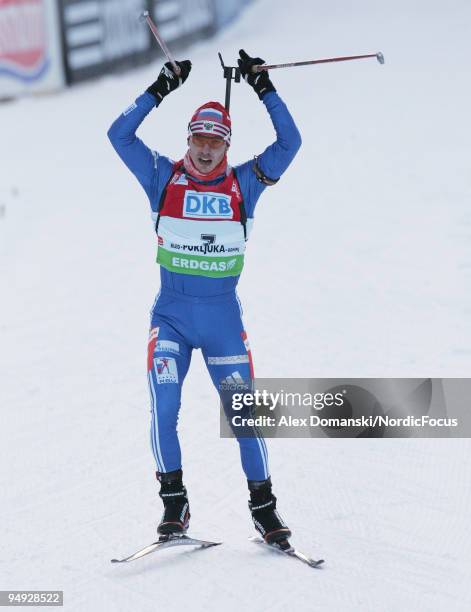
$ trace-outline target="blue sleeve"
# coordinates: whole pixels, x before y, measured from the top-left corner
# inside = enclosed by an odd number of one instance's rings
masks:
[[[262,98],[269,114],[276,133],[276,141],[266,148],[263,153],[259,155],[257,161],[260,168],[265,175],[272,179],[278,179],[286,170],[294,158],[301,145],[301,137],[292,117],[285,104],[276,92],[269,92]],[[258,199],[266,186],[257,180],[253,167],[253,159],[235,168],[243,196],[248,217],[253,217],[254,210]]]
[[[170,177],[173,165],[169,159],[148,148],[136,135],[136,130],[145,118],[156,105],[156,99],[146,91],[134,101],[113,123],[108,132],[108,136],[114,148],[122,160],[137,179],[145,191],[150,201],[152,210],[157,210],[160,193]]]

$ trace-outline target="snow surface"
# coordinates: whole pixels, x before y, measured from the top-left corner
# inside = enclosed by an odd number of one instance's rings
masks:
[[[184,389],[180,426],[186,483],[191,497],[192,535],[225,540],[225,546],[203,552],[166,551],[125,566],[111,566],[109,558],[127,554],[151,541],[161,512],[148,440],[149,408],[144,364],[149,311],[159,284],[146,196],[107,143],[106,131],[114,118],[155,78],[160,62],[144,68],[75,87],[54,96],[20,100],[0,107],[1,425],[0,432],[0,589],[64,589],[66,611],[237,610],[430,611],[470,610],[470,442],[458,439],[331,440],[305,439],[269,441],[272,474],[281,512],[294,530],[293,542],[303,550],[327,558],[325,569],[319,572],[251,544],[246,484],[234,441],[219,439],[218,402],[200,355],[196,352]],[[277,2],[258,0],[224,33],[187,51],[195,66],[188,82],[147,119],[139,134],[148,144],[177,159],[184,151],[187,119],[201,102],[224,97],[217,50],[231,63],[240,47],[274,62],[383,51],[385,67],[372,60],[272,72],[272,78],[299,124],[304,146],[279,185],[266,191],[260,202],[246,267],[239,289],[259,377],[469,376],[471,360],[471,256],[469,76],[471,4],[467,1],[348,0]],[[274,137],[271,126],[254,93],[243,83],[233,89],[233,163],[260,152]],[[282,253],[295,251],[296,264]]]

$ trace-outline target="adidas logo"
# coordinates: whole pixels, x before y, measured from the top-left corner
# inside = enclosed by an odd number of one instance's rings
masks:
[[[238,371],[234,371],[232,374],[224,378],[220,382],[220,390],[228,390],[249,389],[249,383],[243,379]]]

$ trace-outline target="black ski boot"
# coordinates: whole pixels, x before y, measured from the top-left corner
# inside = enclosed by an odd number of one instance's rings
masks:
[[[272,484],[270,478],[263,481],[248,481],[250,496],[249,507],[256,530],[261,534],[266,543],[271,544],[278,543],[291,537],[291,532],[278,513],[276,509],[276,498],[271,491]]]
[[[168,473],[162,473],[156,472],[157,479],[161,485],[160,493],[159,494],[164,504],[164,512],[160,523],[157,528],[157,532],[162,535],[181,534],[188,530],[190,515],[186,488],[183,486],[182,477],[182,469]]]

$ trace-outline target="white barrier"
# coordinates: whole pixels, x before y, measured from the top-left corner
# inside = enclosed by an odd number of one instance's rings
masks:
[[[0,4],[0,99],[8,98],[31,93],[44,92],[59,89],[64,86],[64,78],[59,21],[56,2],[52,0],[3,0]]]

